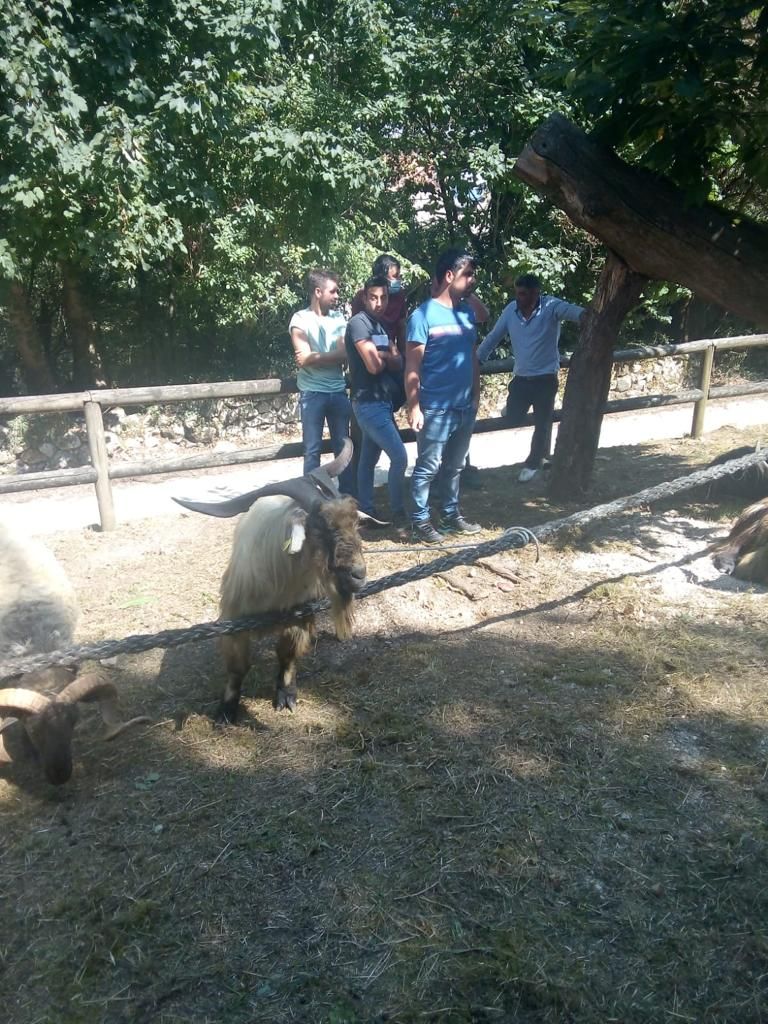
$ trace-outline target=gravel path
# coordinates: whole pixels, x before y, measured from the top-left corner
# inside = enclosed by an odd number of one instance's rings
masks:
[[[280,462],[196,472],[188,475],[175,474],[112,483],[118,524],[160,515],[177,516],[182,511],[171,499],[174,495],[213,499],[252,489],[262,484],[299,475],[302,467],[300,458]],[[93,485],[34,491],[2,496],[2,519],[25,534],[42,535],[69,529],[78,530],[92,526],[97,522],[97,508]],[[689,434],[692,414],[690,405],[616,414],[606,417],[602,428],[601,448],[681,437]],[[476,436],[471,447],[471,462],[481,469],[521,463],[529,451],[531,427]],[[708,433],[725,426],[744,427],[766,424],[768,441],[768,399],[758,396],[753,399],[711,402],[707,408],[706,429]],[[383,455],[377,474],[377,485],[386,479],[387,460]],[[408,447],[410,467],[415,459],[415,443]]]

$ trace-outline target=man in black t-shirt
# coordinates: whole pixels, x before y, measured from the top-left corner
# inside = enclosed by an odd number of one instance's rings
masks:
[[[345,336],[353,409],[362,434],[362,439],[358,470],[358,500],[361,511],[376,518],[373,502],[374,471],[383,449],[390,461],[388,480],[391,516],[396,523],[405,524],[405,473],[408,456],[393,419],[393,411],[401,405],[404,396],[402,385],[402,359],[394,342],[390,340],[378,317],[386,308],[388,300],[388,283],[385,277],[371,277],[365,282],[362,298],[363,309],[348,322]]]

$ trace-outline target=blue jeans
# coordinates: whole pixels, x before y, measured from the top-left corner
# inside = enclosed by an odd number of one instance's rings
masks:
[[[460,410],[423,409],[424,425],[417,438],[417,459],[412,476],[411,493],[413,507],[412,518],[415,525],[429,521],[429,485],[440,470],[439,493],[440,512],[442,518],[452,518],[459,514],[459,487],[460,475],[468,451],[476,415],[473,407]]]
[[[386,453],[390,461],[388,484],[391,514],[394,518],[404,516],[405,471],[407,464],[407,452],[394,422],[391,402],[361,402],[353,401],[353,409],[362,433],[362,439],[357,478],[359,507],[362,511],[374,516],[373,490],[374,486],[374,472],[382,450]]]
[[[334,455],[338,455],[342,449],[344,439],[349,436],[350,428],[351,405],[345,391],[333,392],[301,391],[300,396],[300,407],[304,449],[304,466],[303,471],[305,475],[320,465],[320,458],[324,425],[327,420]],[[354,475],[350,464],[339,477],[339,486],[342,493],[355,495]]]

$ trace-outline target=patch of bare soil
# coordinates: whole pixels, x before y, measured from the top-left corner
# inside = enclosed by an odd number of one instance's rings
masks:
[[[689,501],[623,516],[535,555],[531,547],[396,589],[360,603],[355,640],[339,645],[322,622],[317,648],[303,663],[297,714],[276,714],[269,703],[275,664],[269,640],[259,641],[242,725],[220,730],[209,719],[224,677],[212,642],[118,659],[114,670],[127,712],[151,714],[155,724],[112,745],[100,743],[95,713],[79,726],[75,775],[62,790],[45,786],[31,765],[15,765],[0,776],[1,851],[0,1004],[8,1024],[135,1022],[449,1022],[761,1021],[765,1018],[768,827],[765,592],[719,576],[702,552],[737,510],[691,494]],[[211,620],[233,523],[191,517],[122,526],[114,534],[68,533],[52,541],[80,593],[84,641]],[[726,449],[755,439],[754,432],[722,431],[706,439],[611,450],[599,466],[592,504],[686,473]],[[550,505],[541,487],[516,485],[513,470],[483,471],[481,490],[467,492],[464,511],[487,530],[542,522],[575,508]],[[367,542],[369,571],[374,578],[441,553],[403,545],[384,532]]]

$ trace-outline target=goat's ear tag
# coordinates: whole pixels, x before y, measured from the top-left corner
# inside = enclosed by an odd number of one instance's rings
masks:
[[[304,544],[306,534],[303,521],[296,521],[294,520],[291,525],[291,533],[285,545],[285,549],[291,554],[296,554],[301,551]]]

